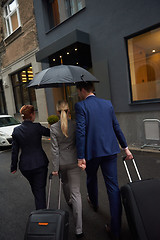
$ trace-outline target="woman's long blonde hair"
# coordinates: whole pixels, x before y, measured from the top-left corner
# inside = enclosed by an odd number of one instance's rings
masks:
[[[63,134],[67,137],[68,137],[68,118],[67,114],[69,109],[68,103],[66,101],[62,100],[60,102],[59,100],[56,106],[57,111],[60,113],[61,129]]]

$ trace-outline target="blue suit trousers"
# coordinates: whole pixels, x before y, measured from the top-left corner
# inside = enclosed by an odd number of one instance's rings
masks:
[[[117,177],[117,154],[109,156],[95,158],[90,160],[86,162],[87,183],[87,187],[89,198],[92,203],[96,208],[98,205],[98,189],[97,176],[97,172],[100,165],[101,169],[105,183],[107,191],[109,201],[111,218],[111,230],[115,235],[119,235],[120,234],[121,222],[122,208],[120,194]]]
[[[25,178],[29,181],[33,195],[34,195],[36,210],[41,209],[45,209],[46,207],[46,192],[45,188],[46,188],[47,175],[48,171],[48,167],[46,166],[47,167],[43,167],[36,169],[28,171],[21,171],[21,172]]]

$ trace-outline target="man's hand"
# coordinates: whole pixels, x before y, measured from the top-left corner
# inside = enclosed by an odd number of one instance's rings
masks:
[[[58,171],[54,171],[53,170],[52,175],[58,175]]]
[[[124,149],[126,156],[125,160],[129,160],[133,159],[133,155],[132,154],[128,148],[126,148]]]
[[[86,160],[84,159],[78,159],[78,165],[81,169],[82,167],[82,170],[85,170],[86,166]]]

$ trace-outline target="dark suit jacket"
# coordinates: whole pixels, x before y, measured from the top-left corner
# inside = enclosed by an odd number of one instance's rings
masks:
[[[84,158],[87,160],[97,157],[108,156],[116,154],[120,152],[120,149],[117,140],[117,138],[122,148],[127,147],[127,143],[116,118],[113,107],[110,101],[98,98],[95,96],[91,95],[83,101],[76,103],[75,107],[77,127],[76,128],[76,140],[78,159]]]
[[[28,170],[32,170],[38,168],[49,165],[48,164],[48,160],[46,155],[42,148],[42,145],[41,140],[42,136],[50,136],[50,131],[49,129],[44,127],[39,123],[34,123],[31,121],[25,121],[27,120],[23,121],[21,125],[17,127],[15,127],[12,135],[13,139],[12,148],[11,171],[12,172],[17,169],[17,167],[19,151],[21,148],[21,151],[19,165],[20,170],[24,171]]]

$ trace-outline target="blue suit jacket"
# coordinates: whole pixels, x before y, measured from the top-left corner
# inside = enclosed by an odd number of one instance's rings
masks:
[[[87,160],[97,157],[108,156],[116,154],[120,152],[120,149],[117,140],[117,138],[122,148],[127,147],[127,143],[116,118],[113,107],[110,101],[98,98],[95,96],[91,95],[84,100],[75,104],[76,118],[77,127],[76,128],[76,140],[78,159],[84,158]]]
[[[45,153],[42,148],[42,145],[41,140],[42,136],[50,136],[50,131],[49,129],[44,127],[39,123],[34,123],[31,121],[23,121],[21,125],[15,128],[12,134],[13,140],[12,147],[11,172],[12,172],[17,169],[17,165],[19,156],[19,152],[20,148],[21,150],[19,165],[20,170],[24,171],[28,170],[32,170],[38,168],[43,167],[48,165],[48,159]]]

